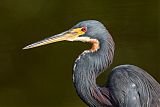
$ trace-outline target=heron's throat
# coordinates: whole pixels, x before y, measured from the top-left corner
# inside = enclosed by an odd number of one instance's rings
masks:
[[[90,39],[89,43],[93,44],[92,45],[92,49],[91,47],[90,51],[93,52],[97,51],[100,47],[99,45],[100,45],[98,40],[96,39]]]
[[[91,37],[78,37],[73,41],[77,41],[86,42],[92,44],[91,50],[90,48],[89,50],[90,52],[94,52],[98,50],[100,48],[100,44],[99,40],[90,38]]]
[[[105,104],[105,102],[110,102],[108,98],[107,98],[103,95],[102,94],[97,84],[96,83],[96,77],[104,71],[104,69],[108,68],[111,63],[112,63],[114,52],[114,43],[111,37],[109,39],[109,37],[105,40],[101,40],[101,42],[95,39],[91,39],[88,41],[86,42],[92,43],[92,48],[89,50],[85,51],[76,59],[73,70],[73,81],[77,92],[81,99],[89,105],[100,107],[101,103]]]

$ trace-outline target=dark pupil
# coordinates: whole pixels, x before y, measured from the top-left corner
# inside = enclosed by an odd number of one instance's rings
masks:
[[[86,28],[82,28],[81,31],[86,32]]]

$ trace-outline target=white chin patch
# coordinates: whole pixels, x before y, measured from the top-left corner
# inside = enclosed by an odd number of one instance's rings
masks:
[[[89,37],[78,37],[74,40],[71,41],[76,41],[87,42],[92,44],[92,48],[88,51],[94,52],[97,51],[100,47],[100,45],[98,44],[100,44],[98,40],[96,39],[92,39]]]
[[[84,42],[88,42],[92,39],[89,37],[78,37],[73,40],[74,41],[80,41]]]
[[[76,41],[89,42],[90,41],[90,37],[78,37],[76,38],[68,38],[67,41]]]

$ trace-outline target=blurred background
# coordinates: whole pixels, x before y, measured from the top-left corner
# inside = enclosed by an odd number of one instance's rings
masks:
[[[80,21],[84,20],[93,19],[101,21],[107,28],[113,37],[116,44],[115,56],[114,61],[108,72],[103,73],[98,79],[97,83],[101,85],[106,81],[108,73],[114,67],[121,64],[134,64],[144,69],[154,77],[160,83],[160,54],[160,4],[159,0],[93,0],[63,0],[65,1],[57,0],[0,0],[0,106],[3,107],[86,107],[86,105],[80,100],[75,91],[72,81],[72,69],[74,61],[78,55],[86,49],[90,48],[90,45],[79,42],[60,42],[28,50],[22,50],[23,47],[27,45],[42,39],[61,32],[67,30]]]

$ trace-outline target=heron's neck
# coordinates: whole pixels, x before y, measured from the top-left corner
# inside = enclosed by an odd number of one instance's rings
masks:
[[[73,79],[74,84],[77,92],[81,99],[90,106],[94,106],[98,107],[103,106],[101,105],[106,103],[104,102],[109,102],[107,98],[103,95],[102,94],[99,88],[96,83],[96,79],[98,75],[112,63],[112,61],[114,53],[114,43],[112,39],[113,38],[107,38],[107,40],[101,41],[99,45],[99,49],[97,51],[93,52],[92,52],[88,50],[83,52],[76,61],[74,66]]]

